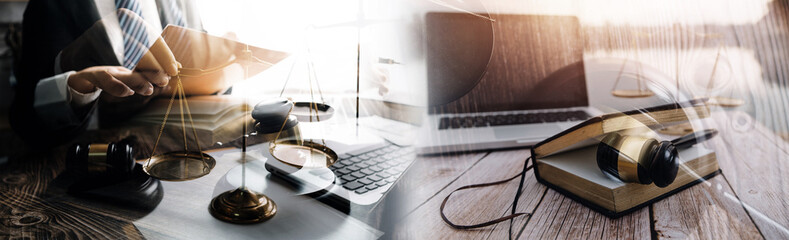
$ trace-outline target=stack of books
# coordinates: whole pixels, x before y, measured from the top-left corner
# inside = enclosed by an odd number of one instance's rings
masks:
[[[174,138],[183,142],[183,123],[189,140],[193,142],[192,121],[197,134],[200,146],[212,146],[219,142],[225,143],[240,138],[243,131],[243,124],[247,124],[248,130],[253,130],[254,122],[250,115],[251,107],[244,107],[248,106],[244,99],[230,96],[212,95],[208,96],[194,96],[186,98],[191,114],[192,122],[184,109],[183,122],[182,121],[179,100],[175,99],[167,119],[162,138]],[[162,98],[154,100],[141,112],[128,121],[133,125],[144,126],[143,129],[150,129],[154,134],[158,132],[165,117],[170,98]]]

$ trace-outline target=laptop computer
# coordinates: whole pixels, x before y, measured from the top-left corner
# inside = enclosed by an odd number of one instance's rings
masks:
[[[330,126],[334,137],[319,140],[338,154],[338,160],[327,168],[299,168],[277,161],[267,150],[268,144],[250,147],[259,149],[267,159],[265,166],[266,170],[279,179],[284,180],[296,188],[298,193],[311,196],[339,210],[352,215],[364,215],[367,211],[372,210],[380,201],[387,194],[416,159],[415,149],[411,146],[398,141],[390,136],[365,126],[367,121],[362,121],[362,126],[358,127],[354,124],[343,124]],[[377,126],[385,126],[398,129],[405,133],[415,126],[392,120],[377,117],[370,120]],[[343,133],[355,133],[353,137]],[[303,133],[310,130],[302,129]]]
[[[425,28],[427,66],[428,116],[416,145],[418,154],[430,154],[530,146],[601,112],[589,106],[583,59],[583,39],[578,19],[571,16],[554,16],[501,14],[491,15],[487,18],[465,13],[430,12],[425,15]]]

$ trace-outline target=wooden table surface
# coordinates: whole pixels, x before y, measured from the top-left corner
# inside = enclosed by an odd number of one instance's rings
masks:
[[[719,239],[746,238],[789,239],[789,188],[786,173],[789,169],[789,144],[741,112],[718,112],[712,116],[713,124],[721,133],[708,145],[715,149],[722,173],[688,189],[617,219],[610,219],[537,182],[531,170],[527,173],[522,196],[518,203],[518,211],[534,214],[516,218],[512,231],[521,239],[619,239],[682,238]],[[530,153],[527,148],[436,157],[421,157],[400,185],[397,191],[408,192],[407,199],[401,207],[402,219],[392,236],[398,239],[507,239],[509,222],[472,230],[455,230],[440,220],[439,209],[442,200],[453,190],[465,185],[496,181],[515,175],[521,170]],[[465,190],[454,194],[446,206],[447,217],[457,224],[473,224],[508,215],[518,184],[517,179],[508,183],[488,188]]]
[[[513,229],[520,239],[549,238],[623,238],[632,239],[669,238],[699,238],[710,239],[747,238],[785,239],[789,237],[789,191],[788,178],[784,173],[789,172],[789,144],[744,113],[719,111],[713,115],[711,123],[721,134],[708,144],[716,151],[722,174],[618,219],[610,219],[538,183],[531,171],[527,173],[522,196],[519,200],[518,211],[532,213],[530,217],[515,218]],[[464,185],[500,180],[518,173],[529,155],[528,148],[419,158],[385,199],[363,221],[385,232],[384,238],[405,239],[467,239],[471,238],[502,239],[507,237],[508,222],[473,230],[457,230],[451,228],[440,219],[439,204],[450,191]],[[64,196],[51,181],[63,170],[62,157],[56,150],[27,153],[23,162],[7,158],[0,174],[0,238],[32,237],[37,238],[57,237],[120,238],[144,238],[133,222],[145,214]],[[506,184],[480,189],[462,191],[453,195],[446,209],[448,218],[460,224],[476,223],[508,214],[518,183],[513,181]]]

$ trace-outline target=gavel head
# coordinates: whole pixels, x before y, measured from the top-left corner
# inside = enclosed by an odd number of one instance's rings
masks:
[[[669,141],[657,141],[657,139],[634,136],[623,136],[617,133],[610,133],[605,136],[598,145],[597,150],[597,162],[598,166],[603,172],[611,175],[625,182],[631,182],[643,184],[649,184],[653,183],[659,187],[665,187],[671,184],[675,180],[678,169],[678,152],[675,146]]]
[[[67,151],[66,158],[67,170],[73,174],[81,177],[98,176],[116,176],[118,177],[130,175],[135,165],[134,150],[129,140],[125,139],[116,143],[108,143],[76,144],[71,146]]]

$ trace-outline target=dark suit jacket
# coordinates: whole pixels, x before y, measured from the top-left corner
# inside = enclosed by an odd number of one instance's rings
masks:
[[[38,82],[43,79],[54,75],[55,59],[59,52],[80,36],[100,19],[97,9],[93,0],[30,0],[25,11],[23,19],[23,42],[20,72],[16,73],[17,77],[16,95],[10,114],[11,124],[19,136],[29,143],[50,145],[56,143],[62,143],[84,131],[87,126],[89,113],[80,113],[82,118],[79,124],[74,124],[62,126],[52,126],[43,122],[34,108],[35,89]],[[85,111],[94,111],[95,105],[85,108]],[[62,69],[65,71],[82,69]],[[116,59],[115,64],[105,64],[108,65],[118,65]]]
[[[121,65],[113,50],[111,42],[103,24],[99,23],[101,19],[94,0],[29,0],[23,19],[23,38],[21,70],[17,75],[18,81],[15,100],[11,110],[11,123],[16,132],[28,143],[51,145],[65,142],[85,131],[90,117],[100,104],[99,118],[101,126],[110,126],[117,125],[144,107],[161,89],[156,87],[151,97],[136,95],[120,99],[102,93],[99,101],[77,111],[73,124],[51,124],[45,123],[34,107],[36,85],[41,80],[55,75],[55,60],[61,51],[60,66],[62,72],[77,71],[94,66],[117,66]],[[192,13],[189,27],[202,28],[199,17]],[[192,2],[187,2],[187,9],[196,9]],[[91,41],[80,41],[85,38]]]

